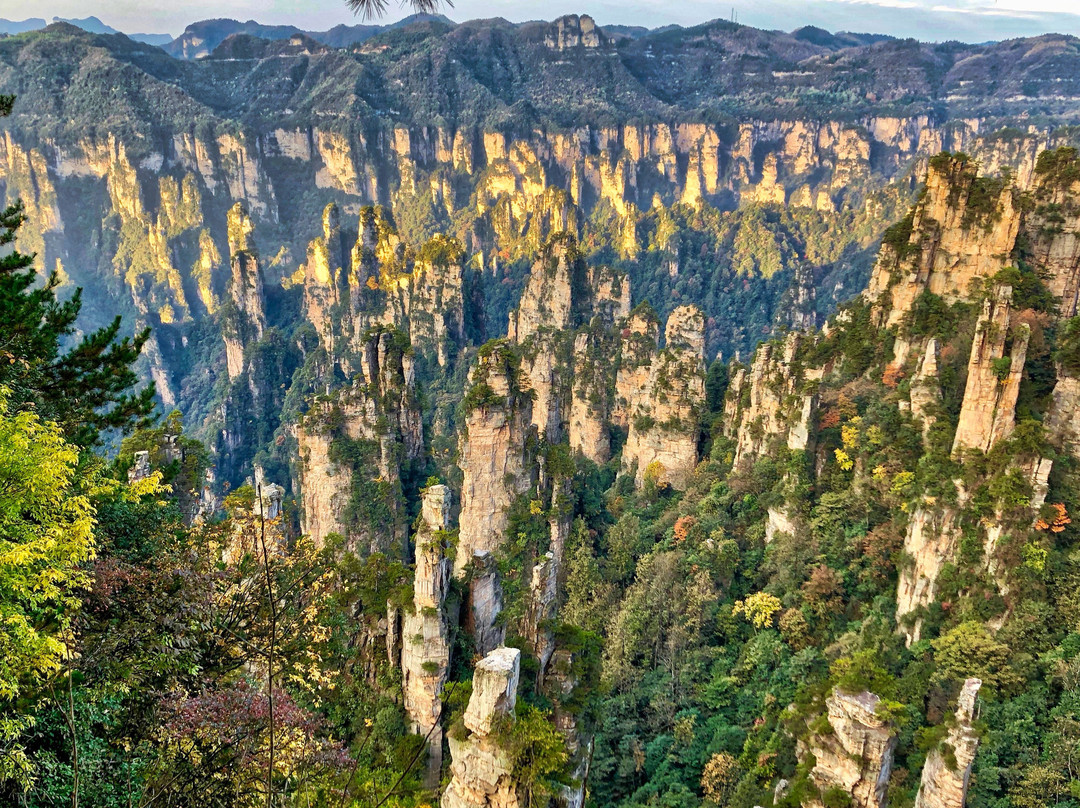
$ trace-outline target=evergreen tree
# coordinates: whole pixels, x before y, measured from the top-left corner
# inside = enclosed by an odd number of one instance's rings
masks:
[[[12,409],[33,409],[44,419],[59,424],[69,439],[85,448],[98,443],[103,430],[124,430],[147,421],[154,408],[154,385],[129,393],[138,381],[132,367],[150,334],[147,328],[132,338],[117,339],[122,324],[119,315],[110,325],[84,336],[72,349],[64,352],[64,340],[75,333],[75,323],[81,308],[81,288],[66,302],[57,301],[55,291],[61,280],[56,272],[51,273],[44,284],[36,284],[37,274],[33,267],[34,255],[23,254],[12,248],[19,227],[27,220],[19,200],[0,211],[0,249],[7,252],[0,257],[0,385],[7,387]],[[14,96],[0,96],[0,117],[11,113]]]

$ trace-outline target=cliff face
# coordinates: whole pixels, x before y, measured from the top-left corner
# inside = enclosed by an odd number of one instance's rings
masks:
[[[943,743],[931,750],[924,765],[920,786],[914,808],[964,808],[972,767],[979,744],[979,735],[972,726],[976,716],[976,699],[982,683],[979,679],[971,678],[966,680],[959,695],[955,715],[955,724],[951,726]],[[946,759],[946,753],[951,754],[951,759]]]
[[[940,148],[964,149],[991,167],[1010,166],[1020,183],[1037,182],[1037,150],[1062,138],[1035,127],[1015,139],[994,138],[997,118],[985,110],[962,118],[878,115],[869,102],[835,120],[810,114],[778,118],[751,104],[736,127],[695,121],[703,97],[755,98],[760,91],[690,93],[642,69],[643,47],[618,48],[586,17],[569,17],[529,32],[486,23],[431,43],[453,64],[470,65],[452,78],[426,74],[416,51],[395,66],[380,49],[359,55],[284,41],[248,60],[223,54],[183,65],[183,81],[165,82],[113,42],[58,30],[63,58],[45,64],[31,42],[12,44],[27,60],[6,62],[0,83],[22,93],[27,115],[18,106],[0,139],[0,180],[6,197],[24,199],[31,219],[20,231],[19,248],[38,253],[40,264],[87,288],[87,324],[99,324],[117,312],[155,329],[142,371],[156,381],[164,405],[198,413],[200,438],[228,431],[223,447],[250,456],[221,472],[234,483],[278,425],[271,418],[254,446],[242,445],[256,434],[239,416],[253,408],[213,393],[217,365],[236,379],[249,340],[226,333],[224,361],[207,348],[200,331],[229,299],[236,272],[226,210],[242,202],[254,226],[244,253],[259,254],[272,321],[286,333],[301,320],[310,320],[337,369],[350,376],[367,327],[389,323],[408,333],[420,361],[454,372],[453,357],[485,328],[471,308],[473,282],[482,283],[488,300],[516,282],[514,261],[534,255],[554,232],[575,232],[589,248],[624,258],[645,255],[641,281],[659,306],[689,302],[705,307],[709,350],[747,348],[759,334],[713,305],[741,287],[764,302],[766,324],[810,325],[816,277],[821,298],[841,297],[848,270],[836,263],[841,249],[866,250],[910,193],[909,173]],[[609,454],[602,423],[589,412],[607,410],[600,384],[565,395],[569,377],[598,376],[582,366],[561,376],[540,367],[562,391],[560,413],[537,405],[588,457],[603,461]],[[477,85],[473,53],[461,44],[489,34],[500,37],[523,71],[520,100],[536,110],[533,122],[506,130],[513,103]],[[755,255],[737,263],[728,256],[772,238],[771,228],[745,211],[759,204],[786,204],[809,232],[827,230],[837,255],[811,249],[787,251],[770,269]],[[687,261],[701,259],[670,225],[674,205],[682,203],[723,212],[724,227],[708,217],[679,218],[679,228],[710,235],[741,232],[739,251],[726,243],[714,246],[724,270],[688,283]],[[125,99],[106,127],[86,123],[79,93],[113,90],[71,81],[87,57],[124,72]],[[604,97],[613,85],[634,96],[607,110],[601,126],[587,104],[571,114],[549,106],[538,67],[554,58],[579,99]],[[1033,242],[1046,261],[1073,268],[1058,272],[1063,297],[1076,288],[1075,243],[1041,234]],[[413,77],[400,86],[359,66],[368,59]],[[1056,227],[1055,188],[1047,190],[1039,232]],[[663,65],[699,58],[695,44],[678,43]],[[25,77],[34,69],[49,73],[55,92],[45,96]],[[793,41],[791,59],[831,53],[828,47]],[[228,94],[211,93],[219,68],[229,73]],[[437,231],[452,233],[455,249],[424,241]],[[486,101],[462,110],[455,101],[476,90]],[[385,205],[391,214],[375,227],[369,205]],[[359,96],[351,90],[371,80],[385,92]],[[783,69],[762,78],[783,84],[799,73]],[[401,225],[402,239],[387,234],[390,219]],[[784,271],[784,283],[765,283],[774,270]],[[485,337],[499,336],[502,327],[488,322]],[[1011,218],[997,225],[1007,241]],[[996,246],[979,247],[982,264]]]
[[[883,808],[886,804],[886,791],[892,765],[896,728],[876,714],[879,698],[867,691],[852,695],[835,689],[826,701],[828,723],[832,730],[827,734],[814,734],[805,743],[800,742],[800,752],[812,754],[816,762],[810,774],[811,779],[823,795],[835,790],[850,796],[852,808]],[[812,806],[822,806],[822,801],[807,803]]]
[[[559,233],[545,245],[532,268],[518,307],[511,312],[507,337],[521,346],[523,372],[534,395],[533,422],[541,436],[553,444],[568,439],[571,447],[596,462],[605,462],[611,454],[608,427],[610,404],[608,392],[614,367],[611,354],[603,357],[603,352],[614,348],[614,329],[630,312],[630,286],[627,277],[606,267],[587,267],[573,235]]]
[[[929,606],[936,598],[938,577],[945,565],[955,557],[960,537],[956,510],[952,508],[936,508],[929,504],[917,509],[910,519],[904,541],[905,563],[900,568],[896,599],[898,621],[922,608]],[[918,641],[921,635],[921,619],[913,617],[910,626],[904,628],[908,644]]]
[[[241,375],[245,369],[244,351],[246,346],[261,339],[266,327],[265,298],[263,276],[257,253],[254,249],[252,237],[253,226],[247,210],[240,202],[229,210],[228,219],[230,270],[231,274],[228,289],[228,295],[233,307],[224,313],[223,336],[225,341],[228,376],[232,380]]]
[[[322,344],[331,356],[336,356],[346,346],[349,335],[348,309],[350,277],[349,257],[341,227],[341,213],[337,205],[331,204],[324,209],[322,219],[323,235],[309,243],[303,277],[303,299],[305,316],[319,334]]]
[[[806,450],[810,448],[810,438],[817,407],[817,395],[805,390],[806,382],[820,377],[821,371],[806,370],[796,358],[801,348],[805,348],[809,337],[793,331],[780,346],[767,343],[758,350],[749,371],[742,367],[736,368],[725,399],[725,433],[735,440],[734,463],[736,467],[755,460],[782,444],[793,450]]]
[[[416,353],[433,366],[448,368],[464,345],[468,316],[464,293],[463,251],[456,239],[436,235],[416,251],[404,243],[392,228],[381,209],[367,207],[360,210],[356,242],[348,250],[338,205],[328,205],[323,214],[323,234],[309,244],[306,263],[290,282],[301,285],[305,318],[316,328],[322,346],[347,376],[355,371],[368,329],[377,326],[393,326],[407,334]]]
[[[502,647],[493,650],[478,663],[474,673],[472,694],[459,732],[451,731],[449,741],[452,759],[451,780],[442,796],[441,808],[519,808],[517,785],[508,751],[501,745],[495,731],[500,721],[513,720],[520,669],[520,650]]]
[[[1008,182],[996,182],[980,176],[973,162],[944,155],[930,162],[923,196],[915,209],[909,226],[897,227],[884,243],[865,295],[878,307],[882,325],[898,325],[921,293],[930,292],[950,302],[965,299],[971,294],[973,282],[996,275],[1012,252],[1020,227],[1020,211],[1017,206],[1017,189]]]
[[[451,646],[448,618],[444,606],[450,582],[451,564],[445,553],[445,536],[450,520],[450,489],[443,485],[434,485],[424,491],[422,497],[421,523],[415,536],[416,560],[413,589],[414,595],[412,611],[405,614],[402,625],[401,665],[403,674],[402,687],[405,709],[415,732],[428,738],[428,765],[425,784],[430,789],[438,786],[442,760],[441,694],[449,673]]]
[[[931,160],[925,193],[909,217],[886,236],[866,296],[878,324],[895,330],[894,359],[888,373],[900,378],[912,371],[907,402],[902,402],[921,422],[928,449],[933,442],[931,434],[942,412],[940,341],[926,333],[933,307],[981,304],[970,345],[958,346],[967,352],[966,379],[951,445],[955,459],[970,451],[988,453],[1008,440],[1016,427],[1018,402],[1025,379],[1034,326],[1069,319],[1076,310],[1077,246],[1070,224],[1075,216],[1076,183],[1068,168],[1075,154],[1065,150],[1040,154],[1026,173],[998,178],[979,176],[971,160],[943,155]],[[962,513],[971,497],[956,480],[955,504],[940,503],[933,496],[915,506],[907,526],[898,592],[898,616],[905,617],[934,602],[938,575],[957,555]],[[1047,439],[1060,448],[1073,447],[1075,388],[1071,373],[1059,366],[1045,421]],[[982,526],[987,567],[1002,592],[1007,591],[1006,568],[998,559],[1001,540],[1025,518],[999,505]],[[1052,460],[1047,456],[1030,456],[1030,451],[1009,464],[1032,491],[1026,502],[1027,519],[1033,520],[1045,500]],[[1038,276],[1055,308],[1045,314],[1013,305],[1024,275],[1016,267]],[[905,620],[908,642],[919,639],[922,620],[917,616]]]
[[[704,402],[704,319],[699,309],[687,306],[672,310],[665,331],[665,347],[653,356],[643,394],[631,400],[628,408],[629,430],[623,453],[623,468],[636,468],[636,482],[640,486],[647,474],[678,489],[685,488],[687,479],[697,463],[697,443],[701,413]]]
[[[532,423],[532,397],[524,387],[520,359],[514,347],[504,340],[484,345],[470,376],[470,385],[464,401],[465,429],[460,439],[459,464],[462,472],[461,507],[459,519],[459,540],[453,573],[460,578],[470,573],[470,626],[478,649],[484,654],[502,642],[502,630],[494,623],[502,604],[493,553],[502,546],[508,521],[507,512],[514,499],[532,488],[535,478],[536,430]]]
[[[992,297],[984,301],[982,313],[977,323],[968,366],[967,381],[953,447],[954,453],[967,447],[989,452],[993,445],[1010,434],[1014,425],[1014,413],[1031,329],[1025,324],[1013,324],[1010,317],[1012,287],[997,286]],[[1011,342],[1011,348],[1006,354],[1006,345]]]
[[[375,550],[404,549],[405,529],[401,479],[403,470],[420,458],[424,449],[422,420],[415,388],[415,371],[405,335],[388,328],[371,331],[359,354],[357,374],[349,387],[340,388],[329,401],[317,401],[296,427],[298,451],[297,474],[301,489],[302,529],[320,545],[331,531],[340,533],[351,547]]]
[[[535,442],[535,430],[532,424],[532,399],[523,385],[519,359],[513,346],[501,340],[483,347],[470,376],[470,387],[465,399],[466,417],[460,448],[460,466],[463,473],[459,547],[455,563],[455,574],[460,576],[474,556],[494,551],[502,541],[506,526],[506,511],[514,498],[532,487],[534,473],[530,445]]]

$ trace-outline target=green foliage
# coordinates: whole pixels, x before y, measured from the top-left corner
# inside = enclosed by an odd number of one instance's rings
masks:
[[[1043,183],[1051,188],[1068,189],[1080,179],[1080,162],[1077,158],[1077,149],[1069,146],[1063,146],[1056,149],[1047,149],[1040,152],[1036,160],[1035,173]]]
[[[501,743],[509,752],[512,772],[525,794],[527,805],[539,805],[555,794],[560,786],[568,784],[569,780],[566,769],[569,759],[564,738],[551,722],[546,714],[538,708],[523,701],[519,701],[514,716],[505,718],[495,732]]]
[[[94,510],[88,498],[78,490],[76,482],[78,450],[67,442],[56,425],[44,423],[35,413],[11,411],[6,390],[0,386],[0,660],[0,705],[4,705],[0,728],[0,781],[12,779],[27,783],[31,775],[29,760],[15,738],[30,723],[11,708],[28,687],[36,687],[59,670],[64,658],[70,653],[70,627],[80,603],[79,593],[89,582],[83,565],[94,556]]]
[[[851,656],[838,659],[831,665],[830,670],[838,688],[848,693],[855,694],[865,691],[869,691],[883,698],[889,697],[895,690],[895,680],[880,663],[876,652],[868,649],[859,651]]]
[[[1064,325],[1059,339],[1055,358],[1068,373],[1075,374],[1080,374],[1080,316],[1069,318]]]
[[[929,337],[935,337],[945,343],[955,336],[959,317],[955,307],[951,307],[939,296],[926,289],[918,295],[912,303],[911,308],[905,317],[905,327],[908,334],[913,338],[919,339]]]
[[[964,622],[933,641],[938,679],[960,681],[972,676],[980,678],[986,686],[1007,692],[1023,684],[1023,678],[1012,667],[1013,651],[1005,645],[995,640],[984,626],[975,622]]]
[[[893,249],[901,260],[918,251],[918,245],[909,243],[913,230],[915,211],[914,206],[903,219],[887,228],[882,236],[882,244],[887,245]]]

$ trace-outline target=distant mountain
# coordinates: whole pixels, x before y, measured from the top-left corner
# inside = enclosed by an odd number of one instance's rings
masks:
[[[16,34],[39,29],[46,27],[46,20],[39,18],[30,18],[20,21],[16,21],[0,18],[0,34]]]
[[[65,22],[80,28],[91,33],[104,34],[110,34],[121,33],[119,30],[105,24],[101,20],[94,16],[90,16],[85,18],[70,18],[54,17],[52,22]]]
[[[84,18],[72,19],[57,17],[53,17],[53,22],[61,22],[70,24],[90,33],[99,34],[123,34],[136,41],[157,46],[167,45],[173,41],[172,35],[168,34],[138,33],[128,34],[105,24],[98,18],[94,16]],[[30,18],[20,21],[12,21],[0,18],[0,34],[16,34],[41,29],[47,26],[46,20],[39,18]]]
[[[198,21],[188,26],[182,34],[164,48],[176,58],[193,59],[208,56],[231,35],[248,35],[267,40],[287,39],[300,33],[332,48],[344,48],[364,41],[380,33],[405,27],[415,23],[435,21],[454,26],[454,22],[443,15],[417,14],[387,25],[339,25],[327,31],[306,31],[291,25],[265,25],[253,20],[242,22],[230,19],[215,19]]]

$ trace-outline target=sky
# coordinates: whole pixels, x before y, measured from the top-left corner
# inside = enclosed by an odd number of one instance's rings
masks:
[[[517,22],[535,19],[552,19],[566,13],[588,13],[600,24],[623,24],[656,27],[669,24],[691,25],[712,19],[737,17],[739,22],[761,28],[789,30],[808,24],[834,31],[843,30],[878,33],[936,41],[951,39],[978,42],[1053,32],[1080,36],[1080,14],[1075,0],[681,0],[675,4],[667,0],[454,0],[454,7],[443,6],[442,12],[456,21],[498,16]],[[107,24],[129,33],[180,33],[190,21],[222,16],[271,24],[291,24],[307,30],[324,30],[340,23],[351,24],[362,22],[347,9],[344,0],[172,0],[160,4],[137,0],[40,0],[31,5],[19,0],[0,0],[0,17],[10,19],[96,16]],[[390,22],[410,13],[389,0],[389,12],[381,21]]]

